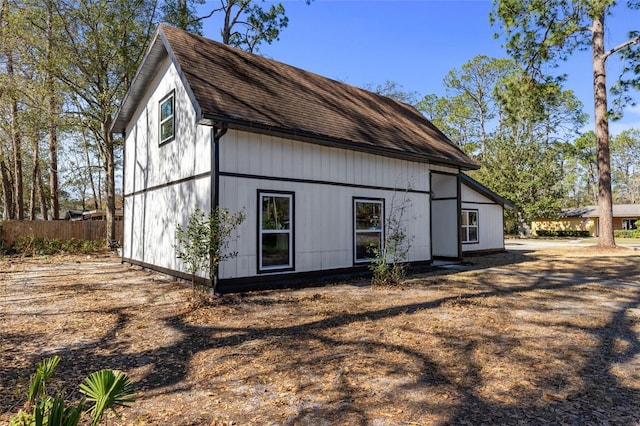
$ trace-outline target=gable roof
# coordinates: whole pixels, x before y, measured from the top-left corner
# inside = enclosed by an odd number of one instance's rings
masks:
[[[599,207],[594,205],[563,209],[560,214],[560,217],[568,218],[571,217],[595,217],[599,216]],[[613,217],[617,217],[626,218],[624,217],[633,218],[640,217],[640,204],[613,204],[612,209]]]
[[[512,202],[502,197],[464,173],[461,173],[460,175],[462,183],[466,185],[477,192],[494,201],[501,206],[510,210],[514,209],[514,206]]]
[[[277,61],[253,54],[165,25],[160,24],[140,67],[114,119],[111,132],[124,132],[144,94],[147,84],[153,76],[159,63],[168,55],[174,63],[193,102],[199,123],[287,136],[333,146],[345,147],[400,158],[451,165],[465,169],[476,169],[475,163],[417,110],[411,106]]]

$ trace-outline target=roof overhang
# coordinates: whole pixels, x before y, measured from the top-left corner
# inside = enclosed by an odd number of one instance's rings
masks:
[[[502,197],[496,193],[492,191],[469,176],[464,173],[460,174],[462,182],[477,192],[483,195],[501,205],[505,208],[509,210],[513,210],[514,206],[512,202]]]
[[[174,55],[167,39],[159,26],[153,36],[150,44],[133,79],[131,84],[124,97],[116,113],[110,129],[110,133],[123,133],[136,111],[148,88],[148,84],[156,74],[159,65],[168,55],[174,65],[192,103],[196,114],[197,121],[201,120],[202,113],[194,95]]]

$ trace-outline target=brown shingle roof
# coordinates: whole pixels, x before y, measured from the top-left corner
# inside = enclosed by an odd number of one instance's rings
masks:
[[[192,93],[200,113],[199,120],[209,123],[228,123],[231,128],[251,128],[258,131],[294,136],[321,143],[342,146],[388,155],[459,166],[465,169],[478,168],[467,156],[417,110],[406,104],[260,56],[256,55],[162,24],[132,86],[145,84],[144,76],[151,73],[144,70],[145,62],[155,63],[153,52],[162,43],[182,74]],[[130,90],[114,122],[113,131],[123,131],[133,112],[133,105],[143,91]]]
[[[567,208],[562,210],[560,217],[599,217],[599,208],[596,204],[587,206],[574,208]],[[640,204],[612,204],[612,211],[613,217],[630,218],[635,218],[640,217]]]

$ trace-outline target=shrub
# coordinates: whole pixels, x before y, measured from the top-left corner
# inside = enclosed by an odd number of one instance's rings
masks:
[[[563,238],[569,237],[574,238],[585,237],[589,237],[590,235],[589,231],[583,230],[537,230],[535,235],[542,237],[565,237]]]
[[[90,240],[79,240],[72,238],[68,240],[62,240],[58,238],[50,238],[29,235],[18,238],[13,245],[13,252],[26,256],[45,255],[70,254],[87,254],[96,252],[104,249],[104,245],[102,241]]]
[[[188,273],[191,274],[194,293],[194,301],[198,303],[206,300],[206,289],[198,284],[196,280],[196,273],[207,273],[215,295],[217,284],[217,272],[221,262],[236,257],[238,253],[228,251],[230,244],[238,237],[233,235],[235,230],[246,218],[244,211],[232,214],[226,209],[216,207],[213,211],[207,214],[198,208],[194,212],[189,218],[187,226],[183,228],[180,224],[176,225],[174,248],[176,252],[176,257],[182,260]]]
[[[412,202],[403,194],[403,199],[396,199],[397,192],[393,195],[389,216],[385,222],[385,233],[382,247],[372,247],[371,250],[374,255],[373,259],[369,266],[372,273],[372,284],[378,286],[389,286],[399,284],[404,278],[406,274],[407,259],[411,244],[412,238],[408,236],[406,228],[407,221],[411,218],[405,217]]]
[[[639,228],[634,230],[615,230],[614,233],[614,237],[619,238],[640,238],[640,232]]]

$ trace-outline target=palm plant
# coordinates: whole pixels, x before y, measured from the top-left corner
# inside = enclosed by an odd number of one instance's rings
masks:
[[[128,376],[121,371],[113,370],[101,370],[91,374],[80,386],[80,392],[86,396],[86,400],[93,403],[89,411],[92,416],[92,426],[96,425],[101,419],[105,411],[110,408],[119,417],[116,407],[128,407],[130,403],[135,400],[135,394],[133,386]]]
[[[36,402],[37,398],[42,395],[46,395],[46,383],[52,376],[60,360],[60,356],[54,356],[44,360],[39,363],[35,373],[31,378],[30,383],[29,390],[27,394],[27,403],[31,405]]]
[[[92,417],[91,425],[93,426],[99,423],[103,417],[105,411],[110,408],[118,416],[117,407],[126,407],[135,400],[133,385],[128,376],[121,371],[113,370],[102,370],[92,373],[80,386],[80,391],[86,397],[75,406],[68,406],[60,392],[54,397],[47,393],[46,384],[53,375],[54,371],[60,360],[59,356],[54,356],[39,363],[35,373],[31,379],[27,396],[26,411],[22,410],[9,422],[10,426],[78,426],[84,413],[90,413]],[[92,404],[87,411],[82,411],[85,400]],[[29,407],[33,407],[32,412]]]

